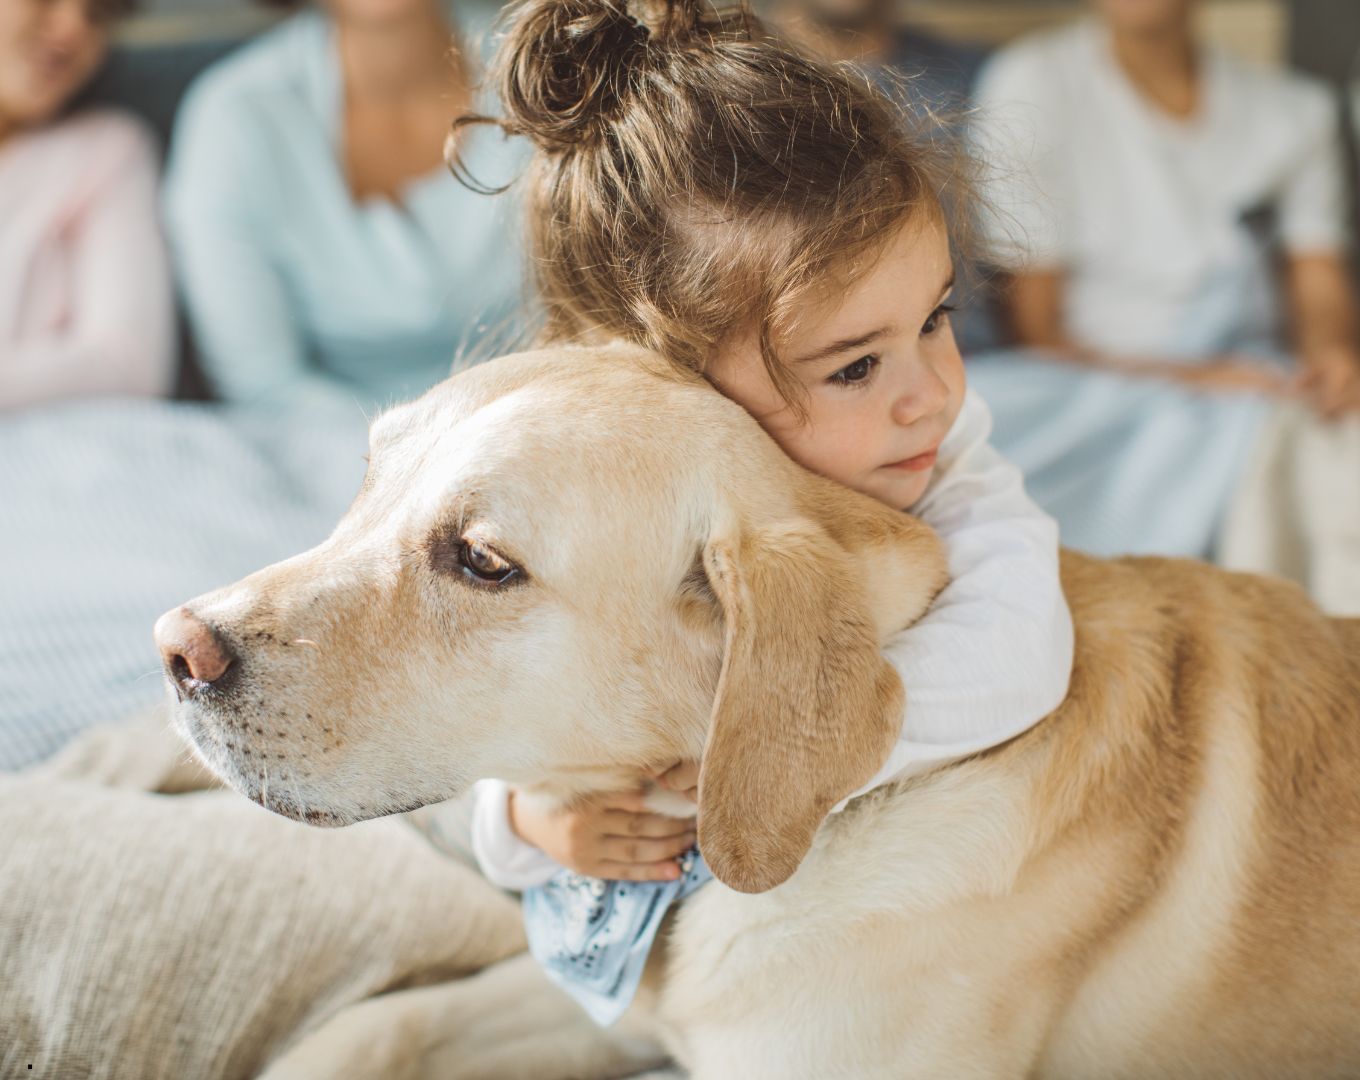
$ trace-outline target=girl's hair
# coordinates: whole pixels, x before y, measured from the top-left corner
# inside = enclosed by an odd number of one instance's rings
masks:
[[[719,13],[702,0],[658,0],[631,13],[625,0],[522,0],[514,4],[489,76],[505,117],[463,116],[453,127],[490,122],[537,145],[527,193],[530,255],[551,341],[620,338],[652,348],[682,367],[702,372],[715,348],[735,331],[755,329],[769,375],[788,403],[802,409],[796,383],[776,355],[773,342],[790,328],[808,291],[872,258],[909,218],[940,213],[940,192],[960,180],[958,140],[931,118],[914,134],[910,117],[854,68],[812,59],[772,39],[744,4]],[[454,174],[476,186],[454,157]]]
[[[106,26],[137,13],[140,7],[140,0],[90,0],[88,7],[89,15],[95,22]]]

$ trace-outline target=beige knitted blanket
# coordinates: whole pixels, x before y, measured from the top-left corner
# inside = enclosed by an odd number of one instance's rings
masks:
[[[556,1039],[554,1055],[578,1075],[623,1075],[649,1062],[600,1041],[574,1005],[546,985],[524,956],[496,965],[524,949],[518,905],[462,863],[439,851],[411,821],[390,818],[339,830],[319,830],[286,821],[225,790],[191,790],[210,782],[186,757],[160,717],[97,730],[37,771],[0,780],[0,1077],[202,1080],[250,1077],[537,1077],[523,1034]]]
[[[127,724],[92,729],[47,764],[23,774],[0,775],[0,1076],[61,1080],[230,1080],[258,1075],[266,1080],[579,1080],[632,1076],[665,1063],[654,1043],[620,1028],[602,1032],[526,955],[519,905],[467,865],[464,803],[332,830],[300,826],[215,786],[156,713]],[[646,1076],[677,1080],[678,1072],[649,1072]]]

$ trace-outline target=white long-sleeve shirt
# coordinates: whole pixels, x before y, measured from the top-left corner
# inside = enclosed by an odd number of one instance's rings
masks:
[[[889,782],[1006,742],[1052,712],[1066,696],[1073,662],[1073,626],[1059,578],[1057,525],[1024,492],[1021,473],[990,446],[991,414],[983,400],[970,390],[954,425],[941,447],[935,474],[926,491],[910,511],[937,531],[945,546],[951,580],[922,619],[887,642],[883,652],[907,688],[908,702],[899,740],[874,779],[832,809],[837,813],[854,797]],[[472,831],[473,850],[486,877],[501,887],[520,890],[545,883],[561,866],[513,833],[508,820],[508,783],[485,779],[475,787]]]

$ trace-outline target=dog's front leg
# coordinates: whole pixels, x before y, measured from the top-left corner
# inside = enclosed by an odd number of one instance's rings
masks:
[[[272,1063],[259,1080],[325,1080],[342,1075],[348,1080],[605,1080],[632,1075],[665,1062],[666,1056],[656,1044],[620,1029],[600,1029],[568,996],[551,984],[528,954],[520,954],[460,980],[382,995],[343,1010]]]

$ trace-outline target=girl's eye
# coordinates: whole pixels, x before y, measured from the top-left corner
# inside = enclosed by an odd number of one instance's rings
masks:
[[[950,314],[956,310],[955,306],[947,304],[941,304],[932,312],[923,325],[921,332],[923,336],[934,334],[947,320]]]
[[[830,381],[843,385],[850,385],[862,383],[868,379],[879,362],[877,357],[871,356],[864,356],[836,372],[830,377]]]

